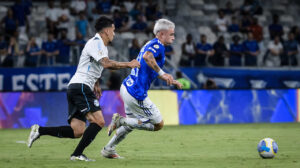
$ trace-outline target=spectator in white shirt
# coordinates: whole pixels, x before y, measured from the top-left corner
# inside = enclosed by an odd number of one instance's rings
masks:
[[[46,19],[48,31],[54,33],[54,36],[57,37],[58,30],[57,27],[59,15],[59,11],[58,9],[54,7],[54,1],[48,1],[48,9],[46,11]]]
[[[218,13],[219,16],[216,20],[215,24],[218,32],[227,32],[228,21],[227,20],[225,17],[224,12],[221,10],[219,10]]]
[[[69,10],[67,2],[63,0],[61,0],[61,8],[58,9],[59,17],[58,22],[59,20],[59,23],[58,28],[61,29],[68,29],[70,26],[70,10]]]
[[[280,55],[283,53],[283,47],[280,41],[280,40],[279,36],[276,36],[272,42],[271,40],[268,46],[269,53],[266,58],[265,64],[267,65],[265,66],[272,67],[279,67],[281,63]]]
[[[72,14],[76,15],[80,13],[79,12],[85,11],[86,9],[86,4],[84,0],[72,0],[71,5],[70,4]]]

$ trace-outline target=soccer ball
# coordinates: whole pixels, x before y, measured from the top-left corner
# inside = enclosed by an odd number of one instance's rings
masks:
[[[278,146],[276,142],[273,139],[269,138],[265,138],[261,140],[258,144],[257,149],[259,153],[259,155],[263,158],[271,158],[275,157],[275,153],[276,155],[278,151]]]

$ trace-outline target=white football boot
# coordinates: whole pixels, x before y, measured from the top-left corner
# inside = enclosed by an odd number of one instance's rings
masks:
[[[72,155],[70,158],[71,161],[84,161],[88,162],[95,161],[94,159],[90,159],[83,154],[82,154],[78,156],[76,156]]]
[[[114,149],[108,149],[104,147],[101,151],[101,155],[106,158],[113,159],[122,159],[125,157],[122,157],[118,154],[117,153]]]
[[[32,145],[34,141],[35,141],[40,137],[39,130],[39,125],[36,124],[31,127],[31,131],[29,136],[28,138],[27,145],[30,149]]]

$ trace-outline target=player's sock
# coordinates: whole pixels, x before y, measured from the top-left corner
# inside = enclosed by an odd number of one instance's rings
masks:
[[[154,125],[150,123],[144,123],[140,120],[133,118],[121,118],[120,121],[121,125],[129,126],[133,128],[141,130],[154,131]]]
[[[73,129],[69,126],[61,126],[59,127],[39,127],[39,134],[42,135],[48,135],[57,137],[62,138],[74,138],[74,133]]]
[[[81,140],[77,146],[73,154],[71,155],[76,156],[77,156],[81,155],[83,151],[94,139],[98,133],[102,128],[97,124],[93,123],[91,123],[86,129]]]
[[[116,133],[111,139],[105,147],[108,148],[112,148],[114,149],[116,145],[120,143],[121,141],[125,139],[125,137],[133,130],[128,126],[123,126],[119,127],[116,131]]]

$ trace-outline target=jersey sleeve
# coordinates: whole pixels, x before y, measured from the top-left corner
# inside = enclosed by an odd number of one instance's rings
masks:
[[[98,61],[105,57],[107,57],[109,56],[104,53],[106,53],[105,50],[105,46],[99,41],[101,40],[95,40],[91,43],[90,44],[87,51],[89,56],[93,57],[95,60],[95,61],[99,62]]]
[[[157,43],[154,43],[149,45],[145,48],[145,52],[148,51],[152,53],[155,58],[157,57],[162,53],[163,47],[161,44]]]

